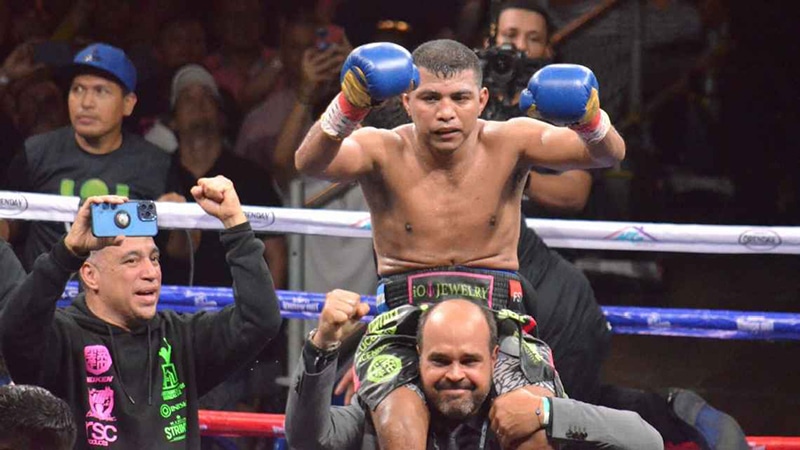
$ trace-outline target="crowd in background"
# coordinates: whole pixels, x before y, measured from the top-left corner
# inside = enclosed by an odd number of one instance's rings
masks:
[[[485,46],[493,0],[455,0],[383,2],[364,0],[52,0],[46,1],[0,0],[0,191],[11,185],[7,169],[31,137],[70,125],[67,97],[69,78],[65,71],[76,52],[93,42],[104,42],[124,50],[134,63],[138,77],[135,107],[122,126],[161,149],[171,160],[169,188],[184,198],[198,177],[221,174],[234,179],[243,204],[277,206],[288,204],[289,183],[297,177],[293,154],[308,129],[337,92],[340,66],[353,46],[375,41],[394,41],[412,50],[419,43],[439,36],[456,39],[476,49]],[[662,100],[644,116],[630,114],[641,110],[630,90],[635,68],[631,65],[635,28],[634,1],[623,2],[556,46],[556,59],[587,65],[598,75],[602,102],[631,147],[629,162],[594,179],[597,186],[584,217],[603,219],[792,223],[798,216],[797,181],[791,176],[800,158],[782,159],[782,130],[796,114],[779,116],[760,131],[738,136],[747,146],[763,146],[756,156],[749,156],[752,148],[742,150],[729,125],[745,123],[725,91],[737,91],[745,82],[735,75],[750,63],[739,58],[726,65],[719,60],[731,57],[731,36],[750,37],[740,31],[743,13],[732,14],[716,1],[652,0],[644,3],[642,103]],[[281,387],[252,380],[274,380],[283,374],[285,359],[277,343],[254,367],[258,376],[235,377],[233,382],[248,386],[211,393],[207,406],[281,413],[285,400]],[[317,238],[306,246],[306,290],[319,292],[341,286],[368,295],[375,287],[369,242],[352,253],[367,256],[356,272],[332,276],[322,254],[338,255],[352,244],[335,238]],[[284,236],[264,235],[265,253],[278,288],[287,288],[286,245]],[[207,263],[198,256],[191,281],[198,285],[230,286],[230,280],[209,261],[220,259],[218,249],[206,248]],[[599,4],[589,0],[553,0],[546,2],[557,25],[562,27]],[[165,258],[165,284],[187,284],[185,260]],[[333,209],[367,210],[355,187],[328,206]],[[330,186],[324,181],[304,179],[307,199]],[[207,87],[196,95],[178,96],[183,82]],[[772,96],[752,101],[755,111],[768,110]],[[241,405],[231,392],[250,391],[248,405]],[[683,205],[679,214],[668,208],[670,201]],[[678,94],[662,97],[666,90],[674,88]],[[709,204],[720,206],[709,218]],[[772,79],[777,89],[787,81]],[[210,240],[194,236],[199,245]]]

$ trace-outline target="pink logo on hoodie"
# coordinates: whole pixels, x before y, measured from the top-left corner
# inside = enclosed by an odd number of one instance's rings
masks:
[[[112,360],[109,352],[106,346],[102,345],[92,345],[84,347],[84,353],[86,365],[86,371],[94,375],[99,375],[109,370],[112,364]]]
[[[89,400],[90,410],[87,414],[87,417],[92,417],[106,421],[114,421],[115,419],[112,415],[114,404],[114,391],[110,387],[106,387],[102,390],[94,389],[89,389]]]

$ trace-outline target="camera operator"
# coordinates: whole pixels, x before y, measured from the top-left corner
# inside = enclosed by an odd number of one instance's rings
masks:
[[[570,398],[609,407],[636,411],[660,432],[666,442],[677,444],[690,441],[700,444],[702,448],[747,448],[743,433],[733,418],[711,407],[693,392],[679,389],[671,391],[668,399],[654,393],[608,385],[600,385],[600,370],[610,345],[610,328],[596,300],[590,284],[582,272],[554,251],[550,250],[536,233],[524,224],[524,213],[518,249],[519,272],[534,285],[537,295],[535,309],[529,308],[529,313],[535,312],[540,338],[552,347],[555,366]],[[511,0],[502,2],[493,16],[497,21],[492,24],[489,41],[495,46],[476,51],[483,64],[485,85],[490,90],[490,100],[484,112],[496,121],[523,115],[516,106],[518,100],[515,95],[537,69],[552,62],[554,53],[548,42],[554,28],[548,13],[536,0]],[[524,193],[530,200],[548,209],[577,213],[585,207],[592,185],[592,178],[588,171],[574,170],[558,173],[532,170]],[[703,410],[715,419],[701,424],[685,413],[690,409]]]
[[[491,25],[490,41],[496,45],[477,51],[484,69],[484,85],[489,89],[490,97],[483,117],[487,119],[504,120],[522,115],[517,106],[518,100],[517,95],[525,86],[535,71],[552,62],[554,52],[547,42],[554,27],[547,12],[534,1],[503,1],[496,13],[496,22]],[[529,199],[548,210],[567,213],[577,213],[583,209],[588,199],[592,184],[591,175],[582,169],[558,173],[547,171],[532,171],[525,192]]]

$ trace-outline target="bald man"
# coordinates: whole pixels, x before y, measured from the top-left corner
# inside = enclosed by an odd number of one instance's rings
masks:
[[[501,449],[513,444],[517,448],[549,448],[553,445],[579,440],[587,447],[646,450],[663,448],[661,436],[635,413],[594,406],[567,399],[557,398],[544,387],[537,388],[538,395],[526,390],[518,390],[496,397],[492,377],[503,358],[518,358],[519,340],[510,338],[498,343],[497,319],[503,319],[502,315],[484,308],[468,300],[452,299],[418,309],[401,307],[399,313],[412,312],[398,326],[419,323],[417,330],[421,393],[432,415],[428,441],[429,448],[452,449]],[[335,381],[336,361],[341,340],[369,311],[368,305],[361,302],[359,294],[335,289],[327,295],[317,328],[309,334],[287,404],[286,435],[292,449],[378,449],[377,438],[358,401],[344,407],[330,406],[330,395]],[[546,356],[550,350],[540,341],[536,342]]]
[[[89,197],[79,209],[69,233],[56,244],[51,251],[38,258],[31,272],[11,295],[0,318],[0,343],[14,382],[40,385],[66,401],[78,423],[77,449],[113,446],[117,450],[150,448],[199,449],[198,399],[239,368],[252,360],[279,330],[281,319],[273,282],[263,257],[264,243],[256,238],[242,210],[233,182],[221,176],[200,179],[191,191],[199,206],[225,226],[220,236],[234,283],[234,305],[216,313],[181,314],[167,310],[156,311],[162,282],[158,248],[151,237],[96,238],[91,231],[91,204],[120,204],[128,199],[117,196]],[[65,309],[55,308],[70,277],[77,270],[85,290]]]

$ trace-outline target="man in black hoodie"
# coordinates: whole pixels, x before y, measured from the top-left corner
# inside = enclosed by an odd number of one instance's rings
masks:
[[[68,402],[79,425],[76,448],[147,449],[199,449],[198,398],[254,357],[278,331],[281,320],[273,283],[263,256],[263,243],[256,238],[244,214],[232,182],[221,176],[200,179],[191,192],[200,207],[223,223],[221,238],[234,282],[235,304],[217,313],[179,314],[173,311],[156,311],[161,285],[159,251],[151,238],[95,238],[91,231],[90,205],[100,203],[120,204],[127,199],[116,196],[89,197],[81,207],[68,234],[36,261],[32,271],[10,298],[0,319],[3,350],[14,382],[41,385]],[[72,272],[79,271],[85,291],[64,311],[55,307]]]

